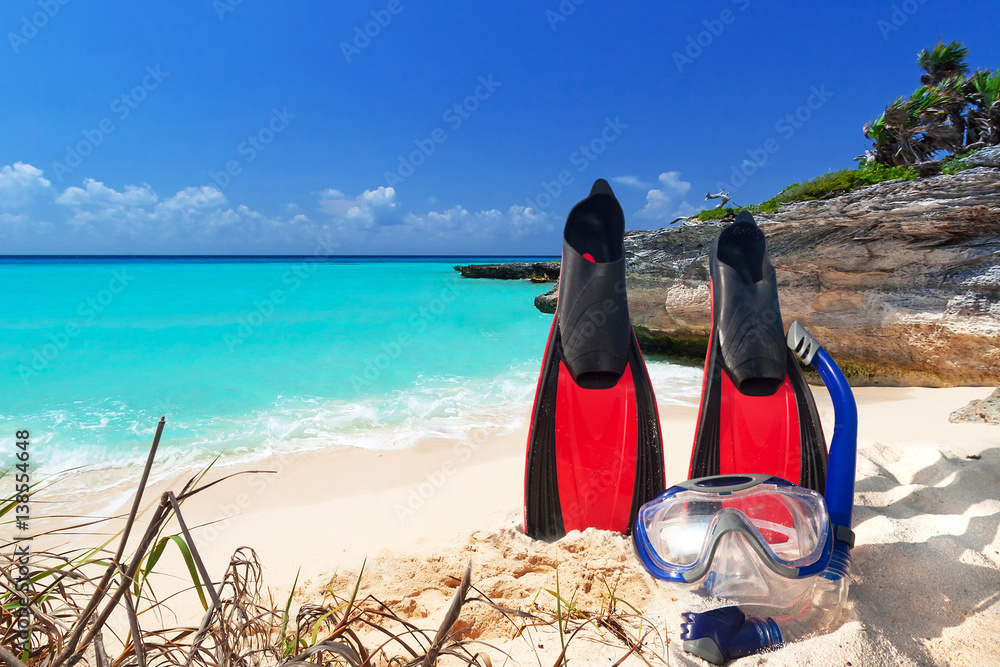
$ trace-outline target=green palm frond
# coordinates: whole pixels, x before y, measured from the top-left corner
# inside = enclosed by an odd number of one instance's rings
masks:
[[[925,49],[918,54],[917,62],[921,69],[926,72],[925,83],[936,85],[949,76],[958,75],[965,76],[968,72],[967,58],[970,51],[958,41],[954,41],[948,44],[939,41],[937,45],[929,51]]]
[[[894,137],[887,127],[884,114],[877,119],[868,122],[864,127],[864,135],[877,143],[888,143],[894,140]]]
[[[938,93],[946,102],[963,104],[966,102],[965,95],[965,91],[966,77],[961,74],[953,74],[942,80],[935,88]]]
[[[975,91],[981,96],[984,107],[988,108],[1000,101],[1000,72],[988,70],[977,70],[971,78]]]
[[[935,88],[930,88],[926,86],[922,86],[915,91],[908,100],[904,103],[905,109],[913,119],[917,119],[923,114],[943,105],[944,101],[943,95]]]

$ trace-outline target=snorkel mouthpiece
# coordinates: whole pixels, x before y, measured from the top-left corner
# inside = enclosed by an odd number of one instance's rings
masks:
[[[744,657],[781,644],[782,638],[777,624],[771,619],[748,618],[738,607],[731,606],[700,613],[685,613],[681,636],[684,650],[700,657],[713,664],[722,665],[727,661]]]

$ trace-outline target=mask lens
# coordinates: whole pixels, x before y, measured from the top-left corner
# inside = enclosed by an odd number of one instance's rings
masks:
[[[793,567],[809,564],[819,559],[829,531],[829,519],[822,497],[814,491],[795,486],[779,486],[772,483],[763,483],[743,490],[727,494],[714,494],[702,491],[682,490],[647,504],[639,515],[652,548],[665,564],[680,568],[691,568],[710,551],[710,542],[716,538],[713,520],[724,510],[742,515],[750,539],[754,539],[780,563]]]

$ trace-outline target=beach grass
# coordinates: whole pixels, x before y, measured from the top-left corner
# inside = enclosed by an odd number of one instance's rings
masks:
[[[557,629],[562,649],[554,665],[565,665],[574,642],[597,642],[620,649],[619,665],[633,655],[645,664],[668,664],[667,641],[638,608],[617,596],[617,583],[603,582],[606,591],[597,609],[581,608],[574,592],[566,597],[556,572],[555,588],[542,588],[525,609],[511,609],[497,604],[472,584],[473,564],[470,560],[455,584],[451,601],[434,631],[407,620],[372,594],[364,595],[364,564],[351,585],[339,591],[327,586],[320,601],[297,601],[300,572],[287,573],[293,584],[287,596],[277,605],[263,579],[263,567],[251,546],[236,548],[221,579],[212,580],[184,517],[182,504],[233,475],[208,481],[211,463],[192,477],[177,491],[164,491],[146,519],[139,511],[164,425],[162,418],[123,527],[107,538],[99,531],[124,518],[59,517],[65,525],[32,536],[32,541],[82,534],[97,539],[98,546],[73,550],[42,550],[31,553],[26,589],[18,591],[19,571],[14,540],[0,546],[0,662],[11,667],[62,667],[82,663],[105,667],[166,665],[208,667],[326,665],[427,667],[441,663],[490,667],[511,662],[507,652],[482,640],[461,614],[468,604],[486,605],[510,628],[507,640],[522,640],[534,648],[538,631]],[[204,614],[199,625],[177,623],[176,602],[196,598]],[[183,561],[181,588],[163,596],[157,591],[176,587],[178,576],[163,569],[171,550]],[[30,642],[20,647],[17,632],[21,608],[29,609]],[[13,508],[14,498],[0,501],[0,520]],[[126,553],[130,534],[143,531],[133,551]],[[546,665],[535,651],[539,667]],[[552,597],[551,605],[540,598]]]

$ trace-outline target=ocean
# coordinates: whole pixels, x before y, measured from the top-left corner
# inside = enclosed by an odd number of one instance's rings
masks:
[[[428,436],[441,435],[468,440],[472,432],[509,432],[527,423],[551,316],[536,311],[532,299],[548,287],[527,282],[464,279],[451,267],[461,263],[502,261],[515,258],[363,258],[67,258],[0,259],[0,280],[5,292],[0,311],[0,442],[25,428],[31,432],[33,468],[42,476],[81,466],[114,469],[141,466],[161,414],[168,420],[157,461],[172,468],[203,465],[216,456],[250,458],[337,445],[389,450],[407,447]],[[656,395],[661,402],[696,403],[702,371],[648,358]],[[0,454],[4,469],[13,463],[11,446]]]

